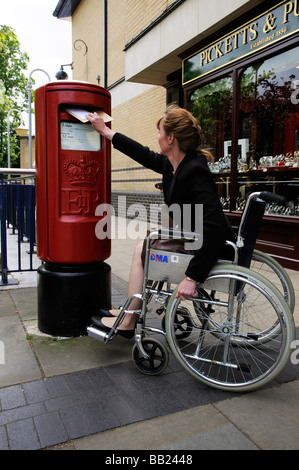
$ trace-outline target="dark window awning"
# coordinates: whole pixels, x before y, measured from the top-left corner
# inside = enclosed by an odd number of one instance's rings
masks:
[[[71,17],[75,11],[81,0],[59,0],[57,5],[53,13],[53,16],[57,17],[58,19],[62,18]]]

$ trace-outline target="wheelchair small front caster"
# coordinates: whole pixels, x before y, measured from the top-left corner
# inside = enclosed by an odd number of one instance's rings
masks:
[[[146,338],[142,340],[142,346],[144,350],[149,357],[147,358],[144,357],[139,350],[137,344],[134,345],[132,352],[132,358],[135,365],[141,372],[147,375],[157,375],[163,372],[167,366],[169,361],[169,354],[166,348],[163,343],[156,339]]]

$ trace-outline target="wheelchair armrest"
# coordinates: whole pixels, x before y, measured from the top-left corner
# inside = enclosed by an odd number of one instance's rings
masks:
[[[236,264],[238,263],[238,252],[239,254],[238,248],[239,248],[237,244],[231,241],[227,240],[226,242],[226,246],[228,246],[232,247],[234,255],[234,258],[233,263]],[[229,262],[233,262],[231,261],[226,261]]]

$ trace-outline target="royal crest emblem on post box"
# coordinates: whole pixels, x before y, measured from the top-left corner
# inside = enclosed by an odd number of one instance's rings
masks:
[[[70,160],[67,161],[64,166],[65,171],[69,177],[70,184],[78,186],[92,186],[96,184],[97,180],[98,173],[100,172],[100,164],[95,161],[86,161],[86,155],[80,155],[80,161]]]

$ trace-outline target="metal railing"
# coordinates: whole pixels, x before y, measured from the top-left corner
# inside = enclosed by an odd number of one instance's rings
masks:
[[[14,284],[18,282],[13,279],[8,279],[8,274],[15,272],[34,271],[37,269],[33,266],[33,257],[36,244],[35,202],[35,169],[24,169],[0,168],[0,205],[1,225],[0,229],[1,239],[1,274],[0,285]],[[17,262],[13,269],[8,267],[11,262],[8,258],[8,253],[7,234],[11,229],[11,234],[17,234],[16,256]],[[22,244],[26,238],[29,244],[27,267],[23,266],[21,253],[22,249]],[[9,175],[5,180],[4,175]]]

